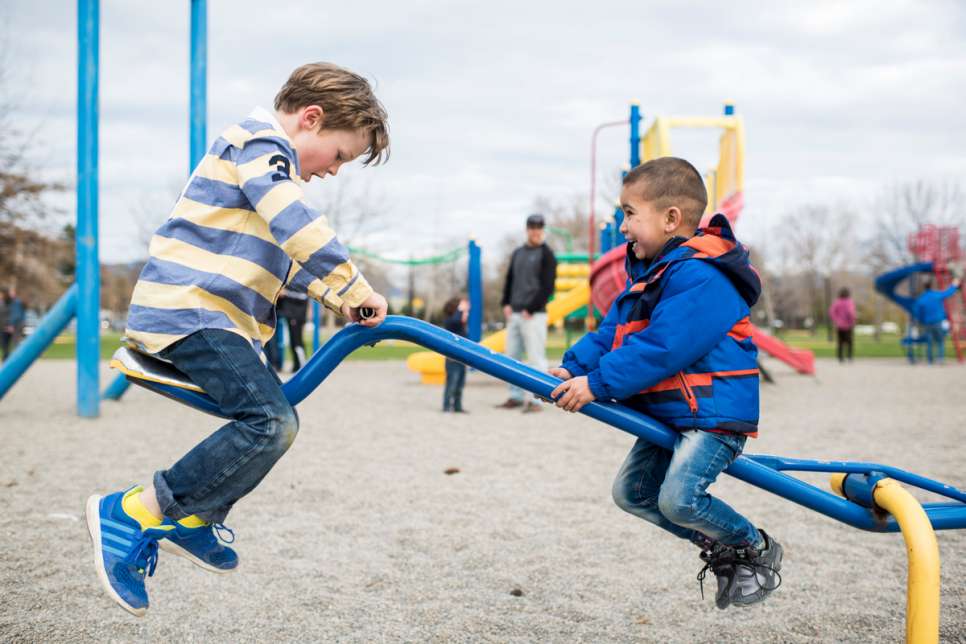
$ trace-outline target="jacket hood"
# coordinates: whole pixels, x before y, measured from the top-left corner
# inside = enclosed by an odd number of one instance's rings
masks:
[[[756,303],[761,293],[761,283],[759,275],[750,262],[749,252],[735,237],[729,220],[720,213],[713,216],[707,227],[698,229],[693,237],[688,239],[681,237],[674,237],[667,242],[654,260],[639,259],[634,255],[630,242],[626,247],[625,271],[633,282],[649,277],[671,263],[687,259],[700,259],[711,263],[728,278],[750,308]]]

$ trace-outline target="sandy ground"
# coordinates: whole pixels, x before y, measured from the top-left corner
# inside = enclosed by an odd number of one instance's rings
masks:
[[[86,496],[147,480],[154,469],[167,466],[215,427],[215,420],[134,387],[122,403],[104,403],[99,421],[80,420],[73,413],[74,365],[49,360],[36,365],[0,405],[0,642],[92,641],[595,642],[897,642],[904,637],[906,558],[900,535],[863,533],[725,476],[712,489],[784,543],[784,584],[767,602],[751,609],[720,611],[698,593],[696,549],[619,510],[610,500],[610,483],[633,438],[587,418],[550,409],[530,416],[491,408],[506,396],[502,384],[476,373],[466,389],[467,417],[438,412],[440,389],[418,385],[401,363],[346,363],[300,409],[303,427],[293,448],[255,492],[238,504],[228,523],[237,531],[241,568],[229,576],[212,575],[164,553],[149,586],[152,605],[145,619],[133,618],[111,602],[96,581],[82,511]],[[749,445],[748,452],[884,462],[965,488],[966,369],[954,365],[936,369],[876,359],[845,367],[820,361],[817,381],[772,364],[779,384],[763,387],[762,437]],[[938,533],[943,560],[942,641],[966,643],[966,531]],[[825,475],[806,477],[825,488]]]

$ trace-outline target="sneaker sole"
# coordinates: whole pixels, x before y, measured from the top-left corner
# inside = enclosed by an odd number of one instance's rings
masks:
[[[211,565],[197,557],[185,549],[167,539],[161,539],[159,542],[159,547],[170,554],[185,558],[192,563],[206,571],[218,574],[227,574],[235,571],[237,567],[226,569],[219,568]]]
[[[144,617],[147,608],[135,608],[128,604],[114,589],[107,577],[104,564],[101,537],[99,507],[99,503],[102,497],[98,495],[91,495],[86,502],[86,520],[90,537],[92,541],[94,556],[94,563],[98,578],[104,589],[112,599],[124,609],[136,617]]]

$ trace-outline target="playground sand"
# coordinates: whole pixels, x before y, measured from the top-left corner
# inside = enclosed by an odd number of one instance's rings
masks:
[[[778,538],[785,546],[784,585],[762,606],[724,611],[713,608],[713,577],[701,600],[695,576],[701,566],[695,549],[620,511],[610,500],[610,482],[634,439],[585,417],[548,409],[530,416],[491,408],[506,396],[503,385],[480,374],[472,374],[465,394],[470,416],[440,414],[440,388],[419,386],[401,363],[346,362],[300,409],[302,429],[293,449],[230,517],[242,562],[239,572],[218,577],[162,552],[156,576],[148,580],[152,606],[145,619],[131,617],[111,602],[96,581],[83,513],[85,497],[149,479],[152,469],[169,464],[216,426],[215,420],[134,387],[121,404],[106,403],[97,422],[73,416],[73,363],[44,360],[32,368],[0,406],[0,642],[108,641],[571,642],[898,642],[904,637],[906,558],[901,535],[863,533],[725,476],[712,489]],[[771,361],[778,385],[763,387],[762,435],[747,451],[803,457],[878,461],[966,488],[963,456],[966,368],[909,366],[898,361],[876,360],[845,366],[819,360],[817,380],[798,376]],[[966,531],[937,533],[943,560],[941,640],[966,643]],[[827,489],[825,474],[805,478]]]

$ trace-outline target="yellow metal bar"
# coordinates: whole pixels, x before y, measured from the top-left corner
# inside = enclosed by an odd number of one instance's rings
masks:
[[[893,515],[900,527],[907,550],[908,562],[906,623],[906,644],[939,644],[940,589],[940,559],[938,545],[932,526],[920,503],[895,480],[886,478],[877,482],[873,492],[873,498],[877,506]],[[830,484],[833,490],[845,499],[844,486],[845,474],[837,473],[832,475]]]
[[[736,128],[738,119],[733,116],[723,116],[719,117],[670,117],[666,118],[669,127],[694,128],[715,128],[732,129]]]
[[[847,498],[844,491],[844,482],[846,475],[843,473],[835,473],[831,475],[830,486],[835,493],[844,498]]]
[[[939,643],[940,587],[940,561],[938,544],[930,522],[920,503],[897,482],[891,479],[883,479],[876,484],[873,494],[876,504],[893,515],[900,526],[907,550],[909,565],[907,589],[906,640],[909,644]]]

